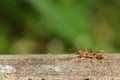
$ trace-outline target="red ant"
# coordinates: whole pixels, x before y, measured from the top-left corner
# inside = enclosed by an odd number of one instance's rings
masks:
[[[76,53],[77,56],[78,54],[78,57],[86,57],[87,59],[88,55],[88,50],[78,50]]]
[[[103,59],[103,51],[97,51],[94,55],[96,58],[97,59]]]
[[[82,57],[91,58],[91,59],[95,57],[97,59],[103,59],[103,52],[101,51],[97,51],[97,52],[93,54],[92,52],[92,48],[89,53],[87,49],[85,50],[79,50],[75,53],[79,56],[77,57]]]

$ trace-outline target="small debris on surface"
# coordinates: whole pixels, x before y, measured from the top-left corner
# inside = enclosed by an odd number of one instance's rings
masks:
[[[63,70],[63,66],[56,65],[58,66],[52,65],[40,65],[43,67],[48,70],[50,70],[50,69],[56,72],[61,72]]]
[[[16,68],[15,70],[12,66],[8,65],[4,65],[0,64],[0,73],[9,73],[16,72]]]

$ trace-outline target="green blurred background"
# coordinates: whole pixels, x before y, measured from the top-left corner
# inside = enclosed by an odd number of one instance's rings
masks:
[[[91,47],[94,51],[99,50],[103,50],[106,52],[116,52],[116,53],[120,52],[120,36],[119,38],[120,30],[120,0],[67,0],[0,0],[0,54],[30,54],[51,53],[69,53],[69,49],[73,48],[75,49],[79,49],[84,48],[91,49]]]

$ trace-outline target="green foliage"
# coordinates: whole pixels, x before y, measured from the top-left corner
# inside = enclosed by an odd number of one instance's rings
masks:
[[[27,1],[21,0],[3,0],[1,1],[0,2],[0,53],[8,53],[6,54],[13,53],[37,53],[56,52],[65,52],[70,48],[74,48],[78,49],[83,48],[93,48],[93,50],[97,50],[101,49],[106,51],[107,52],[118,52],[120,48],[119,27],[120,25],[119,21],[120,13],[119,8],[120,10],[120,1],[118,0],[92,0],[94,1],[86,0],[25,0]],[[23,48],[27,48],[25,49],[23,51]],[[59,47],[56,46],[58,45]],[[49,50],[52,49],[54,50]]]

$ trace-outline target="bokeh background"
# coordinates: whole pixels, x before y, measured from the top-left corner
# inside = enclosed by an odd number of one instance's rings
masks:
[[[76,49],[81,49],[85,48],[90,49],[92,48],[95,51],[99,50],[103,50],[106,52],[114,52],[118,53],[120,50],[120,0],[68,0],[0,0],[0,54],[30,54],[51,53],[69,53],[69,49],[73,48]]]

